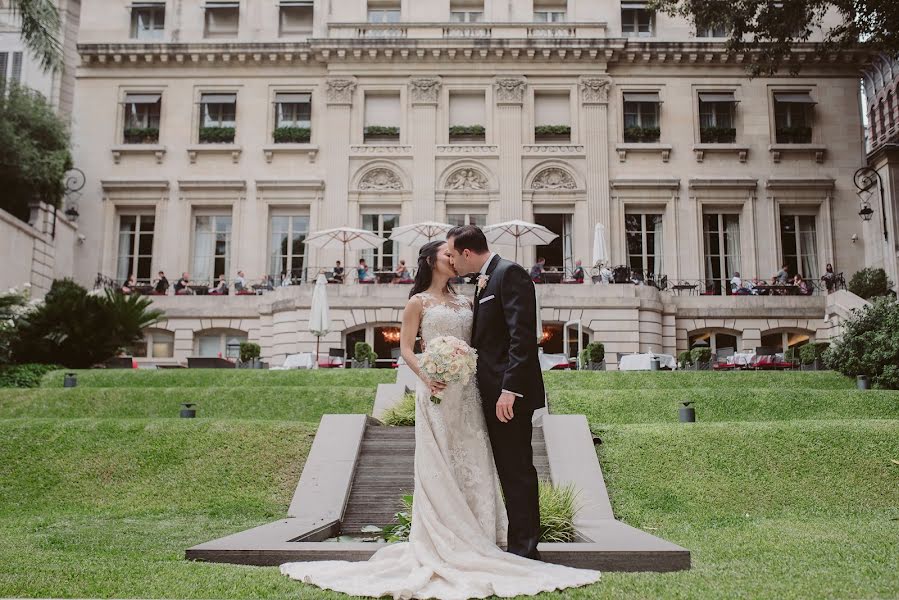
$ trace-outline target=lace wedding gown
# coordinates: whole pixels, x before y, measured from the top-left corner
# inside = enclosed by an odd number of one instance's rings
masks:
[[[384,546],[365,562],[326,561],[285,563],[279,567],[282,574],[324,588],[359,596],[453,600],[499,596],[529,595],[596,582],[601,577],[598,571],[576,569],[532,560],[507,553],[497,546],[506,542],[507,520],[476,382],[473,378],[469,383],[450,384],[445,390],[440,404],[432,403],[428,388],[419,380],[416,393],[413,519],[409,541]],[[420,294],[424,306],[421,327],[423,345],[435,337],[450,335],[469,342],[471,338],[472,310],[467,299],[459,294],[448,304],[439,303],[428,293]]]

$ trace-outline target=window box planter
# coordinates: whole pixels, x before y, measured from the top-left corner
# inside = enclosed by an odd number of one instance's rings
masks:
[[[660,138],[660,128],[627,127],[624,131],[624,139],[626,143],[657,143]]]
[[[400,131],[399,127],[371,126],[363,129],[365,143],[379,142],[382,143],[399,143],[400,137]]]
[[[481,125],[473,125],[471,126],[453,126],[449,127],[449,141],[452,143],[483,143],[485,140],[485,127]]]
[[[564,125],[545,125],[535,127],[535,142],[540,143],[569,143],[571,138],[571,130],[570,126]]]
[[[726,143],[724,144],[734,143],[736,139],[736,129],[734,128],[710,127],[700,128],[700,135],[701,143],[705,144],[716,143]]]
[[[125,144],[157,144],[159,140],[159,128],[125,128],[123,136]]]
[[[231,144],[235,142],[235,127],[200,127],[198,139],[201,144],[211,143],[224,144]]]
[[[287,143],[309,143],[311,139],[311,129],[304,127],[279,127],[274,129],[273,134],[273,141],[278,144]]]
[[[780,128],[776,129],[776,142],[779,144],[807,144],[811,143],[812,133],[811,127],[788,127],[786,128]]]

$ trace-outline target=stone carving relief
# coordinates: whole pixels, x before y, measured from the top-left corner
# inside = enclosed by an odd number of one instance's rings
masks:
[[[463,168],[454,172],[447,180],[446,188],[450,190],[465,190],[482,191],[487,189],[488,181],[484,174],[473,168]]]
[[[526,81],[522,78],[510,77],[496,79],[494,84],[497,103],[522,103],[526,85]]]
[[[441,81],[437,78],[415,78],[410,80],[411,94],[413,103],[437,103],[439,94],[441,87]]]
[[[355,80],[351,79],[344,79],[337,78],[333,79],[328,79],[326,83],[326,95],[328,103],[339,104],[352,104],[353,96],[356,86]]]
[[[366,173],[360,182],[359,189],[365,191],[383,191],[402,190],[403,186],[402,182],[395,172],[387,168],[374,168]]]
[[[554,167],[542,170],[534,179],[531,188],[535,190],[567,190],[576,189],[577,185],[572,176],[566,171],[560,168]]]
[[[586,103],[603,103],[608,102],[608,96],[611,83],[609,79],[605,78],[582,78],[580,82],[582,101]]]

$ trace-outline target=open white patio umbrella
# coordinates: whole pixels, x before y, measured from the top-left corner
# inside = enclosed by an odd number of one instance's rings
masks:
[[[320,339],[329,333],[331,325],[329,313],[329,308],[327,296],[327,279],[324,274],[318,274],[313,292],[309,322],[309,330],[316,338],[316,348],[313,368],[318,368]]]
[[[609,260],[609,254],[607,251],[607,245],[604,225],[601,223],[596,223],[594,231],[593,249],[592,256],[592,263],[594,267]]]
[[[327,249],[343,246],[343,266],[348,274],[348,269],[346,258],[347,250],[360,250],[376,248],[385,243],[386,239],[371,231],[347,227],[342,227],[314,232],[305,238],[304,243],[319,248]],[[344,282],[349,279],[345,275]]]
[[[515,244],[515,261],[517,262],[519,247],[523,245],[546,245],[559,236],[542,225],[518,220],[513,220],[485,227],[483,230],[489,242],[497,244]]]
[[[389,239],[411,247],[420,247],[431,241],[444,238],[446,233],[454,226],[445,223],[431,222],[423,222],[414,224],[397,227],[392,230]]]

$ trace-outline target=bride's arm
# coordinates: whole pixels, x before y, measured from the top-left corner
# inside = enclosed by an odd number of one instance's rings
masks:
[[[416,296],[409,300],[404,308],[400,339],[401,354],[405,362],[414,373],[434,392],[445,387],[443,383],[430,381],[421,371],[414,350],[415,341],[419,330],[423,308],[421,301]]]

